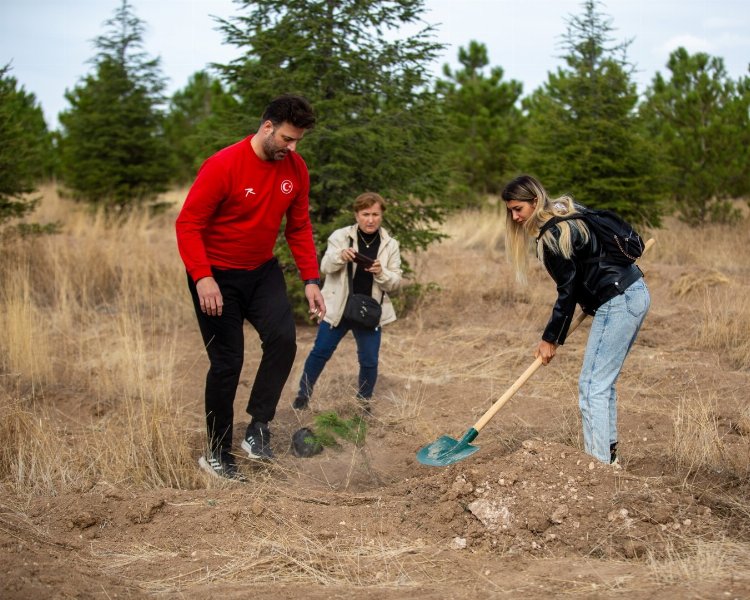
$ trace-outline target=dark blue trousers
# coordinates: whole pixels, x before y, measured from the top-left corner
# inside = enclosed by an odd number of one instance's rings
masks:
[[[369,400],[373,394],[378,372],[379,351],[381,340],[381,327],[372,330],[353,327],[343,319],[336,328],[324,321],[320,323],[314,345],[305,362],[303,373],[301,377],[298,395],[310,399],[315,384],[328,361],[347,332],[351,330],[356,342],[359,366],[358,389],[358,397]]]

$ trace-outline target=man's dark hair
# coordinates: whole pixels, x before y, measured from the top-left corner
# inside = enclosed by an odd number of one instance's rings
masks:
[[[289,94],[285,94],[276,98],[269,103],[264,112],[262,118],[261,123],[270,120],[275,127],[285,122],[302,129],[313,129],[316,119],[311,105],[307,99],[301,96]]]

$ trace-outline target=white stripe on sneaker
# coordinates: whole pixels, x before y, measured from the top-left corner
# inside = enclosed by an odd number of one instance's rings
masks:
[[[198,463],[200,468],[206,472],[216,477],[222,477],[219,473],[221,470],[221,463],[212,457],[207,460],[204,456],[200,456]]]

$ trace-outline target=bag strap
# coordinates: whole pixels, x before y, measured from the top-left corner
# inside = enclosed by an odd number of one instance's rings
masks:
[[[550,219],[541,227],[536,240],[538,242],[542,235],[547,231],[560,222],[569,220],[578,219],[586,220],[585,213],[581,211],[581,212],[574,213],[567,215],[555,216]],[[595,263],[607,261],[607,257],[603,253],[603,245],[600,250],[600,256],[596,257],[590,257],[581,261],[584,263]],[[591,235],[595,235],[591,230],[591,226],[589,226],[589,231]]]
[[[349,288],[349,296],[353,295],[353,270],[352,261],[347,261],[347,269]],[[380,304],[382,304],[384,300],[384,296],[385,292],[381,290],[381,297]],[[353,240],[350,236],[349,241],[349,248],[353,247]]]
[[[563,221],[575,219],[585,219],[583,212],[571,213],[573,214],[559,216],[555,216],[551,218],[541,227],[536,239],[539,240],[541,236],[554,226]]]

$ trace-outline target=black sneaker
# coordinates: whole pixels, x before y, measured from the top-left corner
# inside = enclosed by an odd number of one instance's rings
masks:
[[[246,478],[238,471],[234,458],[230,453],[226,452],[219,453],[208,451],[200,457],[198,463],[200,468],[214,477],[223,478],[240,482],[247,482]]]
[[[250,458],[265,460],[271,460],[275,458],[270,446],[270,440],[271,434],[267,423],[254,422],[249,424],[246,433],[245,438],[241,444],[242,449],[245,450]]]
[[[298,395],[293,402],[292,407],[297,410],[303,410],[307,408],[309,403],[309,398],[302,395]]]

